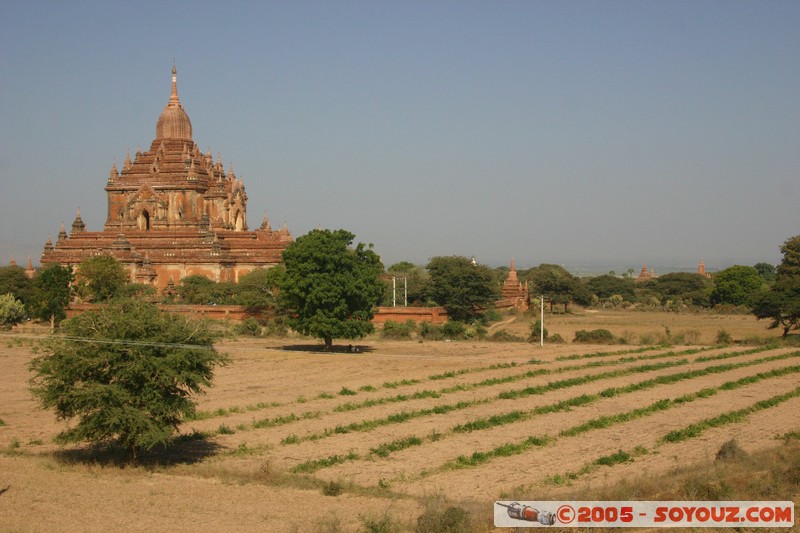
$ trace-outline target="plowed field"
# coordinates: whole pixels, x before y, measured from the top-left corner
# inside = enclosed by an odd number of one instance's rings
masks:
[[[33,355],[29,342],[19,335],[0,338],[0,531],[356,531],[365,518],[389,514],[412,529],[425,499],[438,494],[489,517],[494,499],[546,499],[646,472],[654,475],[713,457],[722,444],[733,437],[748,452],[776,445],[775,436],[800,429],[800,351],[788,348],[685,346],[664,347],[559,345],[542,348],[527,343],[362,341],[360,353],[316,354],[312,340],[244,340],[224,342],[218,347],[232,357],[232,364],[219,370],[213,388],[200,398],[198,418],[187,422],[181,432],[195,435],[168,454],[150,456],[142,467],[121,466],[108,454],[92,455],[81,447],[61,449],[50,442],[65,423],[38,409],[27,390],[28,362]]]

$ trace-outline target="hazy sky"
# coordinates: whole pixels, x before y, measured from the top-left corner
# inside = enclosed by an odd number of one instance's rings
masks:
[[[120,168],[127,150],[149,149],[157,119],[168,100],[173,59],[177,63],[179,96],[192,122],[194,141],[232,167],[247,187],[249,227],[258,227],[266,209],[274,226],[286,222],[296,237],[318,226],[349,229],[360,242],[372,242],[387,265],[403,259],[422,264],[436,255],[467,255],[496,267],[515,257],[518,268],[544,263],[653,265],[695,264],[702,257],[710,269],[780,259],[779,246],[800,228],[800,1],[464,1],[60,2],[2,0],[0,14],[0,264],[38,258],[49,233],[55,238],[62,220],[69,228],[78,205],[88,230],[102,230],[106,214],[105,181],[114,160]]]

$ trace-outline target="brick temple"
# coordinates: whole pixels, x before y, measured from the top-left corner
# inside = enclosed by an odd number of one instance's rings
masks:
[[[231,167],[226,172],[219,156],[215,163],[209,149],[204,155],[193,140],[191,122],[178,97],[176,69],[173,65],[170,99],[156,123],[156,135],[147,151],[138,150],[133,161],[128,153],[120,172],[113,163],[106,185],[108,210],[104,230],[96,232],[87,231],[79,210],[69,232],[62,225],[55,244],[49,236],[41,258],[42,265],[55,263],[73,267],[89,256],[105,254],[118,258],[130,273],[131,281],[153,285],[162,290],[188,275],[203,275],[215,281],[237,281],[240,276],[257,268],[268,268],[280,263],[283,249],[293,240],[286,226],[273,231],[266,216],[258,229],[249,230],[246,215],[247,196],[243,182],[235,176]]]
[[[528,309],[530,305],[528,282],[526,281],[524,285],[519,281],[516,270],[513,257],[512,257],[508,274],[500,291],[501,295],[500,302],[504,303],[508,306],[516,308],[524,311]]]

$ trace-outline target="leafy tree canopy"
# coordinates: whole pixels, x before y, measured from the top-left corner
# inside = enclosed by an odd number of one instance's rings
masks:
[[[417,266],[410,262],[406,261],[401,261],[394,264],[389,267],[388,270],[390,272],[404,273],[408,273],[413,272],[417,270]]]
[[[28,307],[32,302],[34,289],[32,280],[28,278],[23,268],[19,266],[6,266],[0,268],[0,294],[10,293],[18,300]]]
[[[159,311],[153,304],[129,300],[120,300],[106,307],[84,313],[63,323],[61,327],[66,337],[53,337],[45,346],[44,353],[33,360],[30,366],[34,376],[31,381],[31,390],[45,409],[53,409],[60,420],[77,419],[77,423],[58,434],[57,440],[62,443],[86,441],[96,443],[116,441],[128,450],[130,458],[134,462],[138,450],[148,450],[170,442],[180,422],[196,408],[192,396],[211,385],[214,367],[226,362],[226,358],[215,351],[209,331],[205,324]]]
[[[10,329],[15,325],[21,322],[25,319],[25,306],[11,293],[8,293],[0,295],[0,327],[6,329]]]
[[[754,300],[752,307],[753,314],[759,319],[771,319],[770,328],[783,327],[783,337],[787,337],[790,331],[800,329],[800,234],[787,240],[781,247],[783,258],[776,270],[775,281],[768,291],[757,296]]]
[[[754,267],[758,272],[761,277],[768,283],[771,283],[774,279],[776,270],[775,266],[764,262],[761,262],[754,265]]]
[[[714,277],[714,286],[710,294],[710,300],[713,305],[726,304],[738,306],[748,304],[753,296],[765,288],[765,282],[756,268],[747,266],[735,265],[717,273]]]
[[[107,301],[117,296],[121,288],[130,281],[130,277],[124,266],[114,257],[106,255],[90,256],[83,260],[78,266],[75,277],[76,285],[75,289],[79,296],[91,302],[102,302]]]
[[[235,302],[239,305],[256,308],[270,307],[274,306],[276,301],[275,294],[279,279],[284,273],[283,265],[267,269],[256,269],[240,277],[234,297]]]
[[[402,305],[403,299],[403,289],[407,291],[406,297],[409,305],[424,305],[427,295],[427,291],[429,280],[428,272],[423,268],[406,261],[393,264],[387,271],[387,275],[385,291],[383,299],[387,306],[391,304],[393,295],[392,278],[404,278],[405,282],[400,279],[396,280],[396,295],[399,303]]]
[[[606,299],[616,295],[622,296],[625,301],[633,301],[635,298],[635,281],[629,277],[623,278],[608,274],[592,277],[586,283],[587,289],[601,299]]]
[[[201,275],[191,275],[181,279],[179,284],[176,290],[180,301],[187,304],[198,305],[208,304],[214,301],[214,294],[217,284],[205,276]]]
[[[697,305],[706,305],[708,302],[708,290],[711,284],[709,279],[697,273],[677,272],[662,275],[648,283],[648,288],[654,289],[661,299],[662,303],[666,303],[667,300],[675,300],[679,299]]]
[[[33,317],[43,320],[49,320],[52,328],[66,317],[65,310],[71,299],[71,286],[73,276],[71,268],[56,265],[52,265],[38,273],[34,280],[34,286],[33,301],[30,306]]]
[[[580,304],[587,305],[591,303],[591,295],[582,281],[571,274],[564,268],[559,265],[549,264],[542,264],[537,267],[524,271],[520,278],[533,284],[531,294],[544,295],[549,302],[552,311],[555,304],[563,304],[566,311],[570,302],[575,301]]]
[[[471,321],[483,314],[483,309],[492,304],[499,296],[499,288],[493,271],[489,267],[479,264],[473,264],[471,260],[463,256],[433,257],[426,267],[430,276],[428,291],[431,299],[446,309],[450,319],[458,321]]]
[[[350,248],[355,235],[345,230],[325,230],[319,229],[302,236],[288,246],[283,253],[285,273],[280,280],[280,300],[284,308],[290,313],[289,324],[292,328],[304,334],[323,339],[327,351],[331,350],[334,338],[354,339],[362,337],[374,329],[371,321],[375,306],[379,303],[384,287],[380,279],[383,267],[377,254],[360,242],[355,248]]]

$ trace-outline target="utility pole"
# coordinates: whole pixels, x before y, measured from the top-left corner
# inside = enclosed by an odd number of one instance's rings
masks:
[[[540,313],[540,346],[543,347],[544,345],[544,295],[541,296]]]
[[[397,278],[393,276],[393,281],[392,285],[393,289],[393,307],[396,307],[397,291],[397,283],[396,285]],[[407,308],[407,278],[399,278],[403,280],[403,287],[404,293],[403,306]]]

